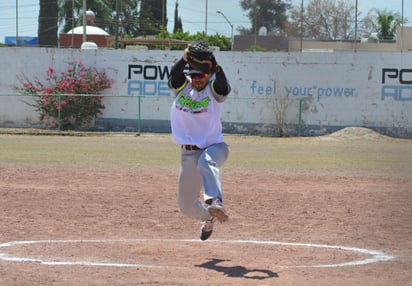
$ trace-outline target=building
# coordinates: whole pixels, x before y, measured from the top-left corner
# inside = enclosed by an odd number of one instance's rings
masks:
[[[95,16],[92,10],[88,10],[86,13],[86,26],[79,26],[72,29],[66,33],[60,33],[59,38],[60,48],[81,48],[83,42],[93,42],[99,47],[105,48],[110,46],[115,41],[114,37],[102,29],[94,25],[94,20]],[[85,39],[82,38],[85,36]]]
[[[235,36],[234,41],[234,51],[244,51],[254,49],[254,47],[262,48],[268,51],[283,51],[287,52],[310,51],[380,51],[384,52],[407,51],[412,51],[412,27],[398,27],[397,32],[398,37],[394,42],[364,41],[324,41],[310,40],[295,38],[290,38],[270,35],[266,36],[257,35],[241,36]]]

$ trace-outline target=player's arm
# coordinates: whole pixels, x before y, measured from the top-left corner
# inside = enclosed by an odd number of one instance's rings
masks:
[[[214,97],[218,102],[222,102],[226,100],[227,96],[230,92],[231,88],[228,82],[225,74],[221,66],[217,65],[215,74],[215,78],[212,83],[212,88]]]
[[[186,66],[187,62],[187,58],[186,51],[185,51],[184,55],[179,61],[174,64],[171,70],[171,75],[170,75],[168,83],[169,83],[169,87],[175,89],[175,90],[179,90],[183,89],[186,85],[187,83],[187,79],[184,70]]]

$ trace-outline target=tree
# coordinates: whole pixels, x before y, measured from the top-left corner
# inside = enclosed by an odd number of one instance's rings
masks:
[[[68,31],[73,27],[74,27],[78,26],[76,21],[75,14],[75,7],[77,7],[72,5],[77,3],[67,0],[63,0],[65,1],[58,0],[58,11],[59,21],[58,19],[59,28],[63,30],[63,32],[67,32]]]
[[[402,23],[402,18],[399,13],[395,13],[387,10],[383,10],[371,9],[368,14],[364,21],[365,30],[369,30],[370,33],[374,32],[378,32],[378,38],[383,41],[388,40],[395,40],[396,36],[396,30],[398,26]],[[403,19],[404,24],[408,19]]]
[[[128,0],[118,0],[119,9],[118,14],[119,12],[119,26],[118,35],[122,35],[124,36],[129,35],[133,37],[137,36],[139,33],[138,16],[139,18],[138,3],[140,1]],[[116,1],[112,1],[112,10],[113,12],[109,20],[107,30],[111,35],[116,35],[116,15],[117,11],[116,6]]]
[[[182,21],[180,17],[178,15],[178,1],[176,0],[175,6],[174,23],[173,33],[175,33],[179,31],[183,31]]]
[[[323,40],[348,40],[354,37],[355,33],[355,19],[356,12],[355,7],[351,2],[340,0],[310,0],[307,6],[302,9],[299,7],[292,9],[290,17],[291,21],[287,31],[290,36],[301,36],[306,39]]]
[[[278,0],[242,0],[240,3],[242,9],[249,12],[247,14],[252,23],[252,27],[250,30],[243,28],[238,29],[243,34],[255,34],[262,26],[266,27],[268,32],[277,33],[281,33],[285,24],[287,23],[287,17],[286,13],[289,8],[291,8],[290,0],[284,0],[286,1]]]
[[[40,0],[38,27],[38,40],[39,46],[56,47],[58,43],[57,32],[58,13],[57,4],[57,0]]]
[[[167,9],[166,0],[140,0],[139,27],[139,34],[144,36],[149,35],[155,35],[164,30],[167,25],[167,19],[166,17],[167,13]]]

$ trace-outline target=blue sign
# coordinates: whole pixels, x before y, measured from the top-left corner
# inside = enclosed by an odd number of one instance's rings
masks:
[[[18,37],[13,36],[5,36],[5,44],[8,45],[12,45],[17,46],[15,45],[24,46],[37,46],[38,44],[38,38],[36,37],[23,36],[19,36],[17,42],[16,39]]]

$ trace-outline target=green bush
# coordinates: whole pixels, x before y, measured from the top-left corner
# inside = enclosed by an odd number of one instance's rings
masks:
[[[37,79],[31,81],[25,76],[19,78],[23,87],[16,88],[23,94],[36,96],[35,104],[30,104],[40,113],[40,120],[45,122],[47,127],[53,129],[57,127],[60,122],[60,129],[78,129],[89,123],[102,113],[104,106],[102,103],[102,96],[98,94],[103,90],[111,87],[112,81],[106,76],[105,72],[99,71],[95,68],[86,68],[81,60],[68,63],[66,71],[59,73],[52,67],[47,69],[46,85]]]

